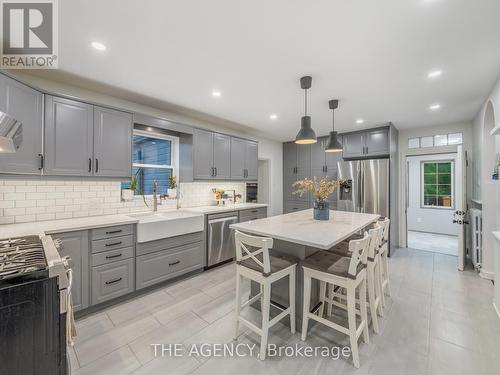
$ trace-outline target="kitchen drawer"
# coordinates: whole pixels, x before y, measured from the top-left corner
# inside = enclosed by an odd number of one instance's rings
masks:
[[[92,272],[92,304],[95,305],[103,302],[129,293],[134,290],[134,263],[133,258],[121,261],[115,262],[109,264],[93,267]]]
[[[94,229],[93,228],[91,236],[92,240],[97,240],[115,237],[127,235],[133,235],[133,224],[128,224],[126,225],[121,225],[102,228]]]
[[[92,266],[98,266],[110,263],[127,259],[133,258],[134,254],[133,247],[127,247],[125,248],[108,251],[95,254],[92,255]]]
[[[142,243],[137,243],[136,248],[137,256],[165,250],[192,243],[196,242],[203,241],[203,232],[197,232],[188,234],[172,237],[159,240]]]
[[[128,236],[123,236],[106,239],[92,241],[92,253],[97,253],[105,251],[128,247],[132,247],[134,244],[134,240],[132,235],[126,235]]]
[[[267,207],[258,207],[260,208],[247,209],[239,211],[239,213],[240,217],[245,216],[250,216],[267,217]]]
[[[239,220],[240,223],[256,220],[261,219],[266,217],[252,216],[243,216],[245,217],[240,217]]]
[[[203,267],[204,255],[202,242],[198,242],[176,248],[174,253],[169,250],[162,251],[136,257],[136,289],[144,288],[175,277],[183,274]]]
[[[284,207],[284,212],[285,214],[298,211],[309,209],[310,207],[308,202],[300,202],[286,201]]]

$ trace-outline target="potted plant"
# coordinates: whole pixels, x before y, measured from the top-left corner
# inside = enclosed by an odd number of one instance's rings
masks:
[[[138,178],[141,171],[141,167],[140,169],[139,167],[131,181],[130,188],[122,189],[122,199],[125,201],[129,201],[133,200],[134,194],[134,192],[138,192],[142,197],[145,205],[148,206],[143,192],[138,185]]]
[[[307,192],[310,192],[314,197],[313,208],[314,206],[314,220],[329,220],[329,216],[330,208],[329,203],[327,200],[329,196],[334,192],[341,182],[341,180],[331,180],[326,176],[318,181],[315,176],[313,179],[307,178],[297,181],[292,185],[298,189],[292,193],[302,195]]]
[[[173,174],[171,174],[168,178],[168,186],[167,195],[170,197],[176,197],[177,195],[177,183],[176,176]]]

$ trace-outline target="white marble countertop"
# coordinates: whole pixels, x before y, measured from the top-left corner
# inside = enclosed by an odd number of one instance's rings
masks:
[[[128,215],[124,214],[97,216],[35,222],[0,225],[0,238],[17,237],[31,235],[40,235],[89,229],[102,227],[137,223],[141,214],[150,212],[152,211],[144,211]],[[247,203],[238,203],[225,206],[207,206],[184,208],[179,209],[185,212],[191,212],[195,214],[204,214],[234,211],[262,207],[267,207],[267,204]],[[160,210],[159,213],[164,212],[177,211],[173,209],[171,210]]]
[[[138,219],[133,217],[122,214],[123,215],[116,215],[94,216],[89,217],[35,222],[14,224],[0,225],[0,238],[19,237],[29,235],[41,235],[62,232],[76,231],[102,227],[137,223]]]
[[[230,204],[222,206],[207,206],[195,207],[183,208],[183,210],[200,213],[207,214],[225,212],[235,211],[256,208],[265,207],[269,206],[267,204],[255,203],[238,203],[234,204]]]
[[[377,220],[381,215],[336,211],[330,211],[330,217],[329,221],[321,221],[313,219],[313,210],[309,209],[288,214],[275,216],[257,220],[242,223],[232,224],[230,227],[247,233],[259,235],[321,249],[328,249]]]
[[[497,239],[496,240],[500,242],[500,231],[494,231],[492,232],[493,236]]]

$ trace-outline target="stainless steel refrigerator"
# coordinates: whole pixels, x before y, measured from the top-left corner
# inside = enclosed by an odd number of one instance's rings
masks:
[[[390,169],[389,159],[376,159],[372,160],[366,160],[344,161],[338,162],[338,178],[346,181],[338,189],[338,199],[337,204],[338,210],[355,212],[379,214],[390,218],[390,206],[391,202],[390,187]]]

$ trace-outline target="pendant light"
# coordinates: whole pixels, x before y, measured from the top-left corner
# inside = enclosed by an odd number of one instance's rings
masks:
[[[329,108],[332,109],[333,117],[332,130],[330,133],[327,145],[325,149],[325,152],[342,152],[342,146],[338,140],[337,133],[334,129],[334,113],[336,108],[337,110],[338,106],[338,100],[330,100],[329,103]]]
[[[295,143],[300,144],[312,144],[317,142],[316,134],[315,133],[311,126],[311,117],[307,115],[307,90],[311,87],[312,81],[312,77],[308,76],[305,76],[300,79],[301,88],[305,90],[305,115],[301,119],[301,127],[295,139]]]

